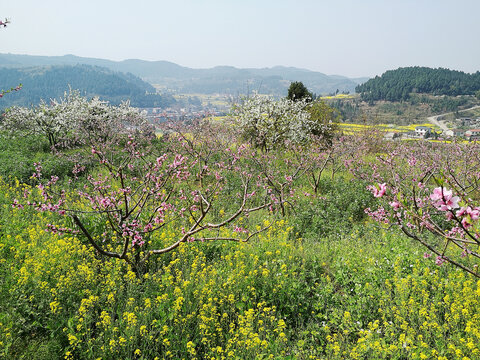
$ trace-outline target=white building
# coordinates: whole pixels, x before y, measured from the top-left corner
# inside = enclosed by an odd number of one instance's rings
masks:
[[[432,132],[431,128],[426,126],[417,126],[415,129],[415,135],[417,136],[426,138],[430,136]]]
[[[465,132],[465,137],[470,141],[476,141],[480,140],[480,129],[470,129]]]

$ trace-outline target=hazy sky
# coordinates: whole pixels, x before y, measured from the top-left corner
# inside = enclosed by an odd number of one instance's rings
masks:
[[[301,67],[329,74],[337,74],[354,77],[379,75],[389,69],[414,65],[449,68],[471,72],[480,71],[480,0],[295,0],[108,0],[0,0],[0,18],[9,17],[11,25],[0,31],[0,52],[39,55],[60,55],[69,54],[118,60],[133,58],[171,61],[187,67],[204,68],[219,65],[230,65],[238,67],[271,67],[277,65]]]

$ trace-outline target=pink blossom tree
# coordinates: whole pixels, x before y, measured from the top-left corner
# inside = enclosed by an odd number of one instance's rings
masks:
[[[451,144],[419,142],[414,144],[400,144],[385,154],[377,156],[376,161],[366,162],[359,160],[350,164],[350,168],[357,177],[374,182],[369,188],[376,197],[385,199],[385,204],[375,210],[366,209],[368,213],[378,221],[385,224],[398,225],[404,234],[419,242],[427,248],[426,259],[435,253],[437,266],[448,262],[479,278],[478,270],[480,238],[480,159],[479,144]]]
[[[209,132],[204,129],[201,137],[192,137],[192,131],[172,133],[158,148],[141,146],[134,136],[130,135],[123,144],[119,143],[115,146],[99,143],[91,148],[90,156],[96,159],[99,167],[85,179],[79,178],[73,179],[74,192],[64,191],[57,177],[43,180],[41,165],[37,164],[37,170],[34,176],[39,182],[37,187],[42,197],[41,201],[26,203],[40,211],[48,211],[71,219],[73,225],[69,228],[51,224],[48,231],[77,233],[100,255],[126,261],[137,274],[147,271],[149,258],[169,252],[183,243],[221,240],[243,242],[269,227],[261,224],[249,226],[250,214],[264,210],[272,215],[284,207],[286,200],[277,196],[275,187],[279,182],[266,175],[257,165],[256,152],[247,145],[226,143],[218,130]],[[167,228],[175,233],[174,237],[163,239],[158,235]],[[75,166],[74,173],[79,175],[84,169],[80,166]],[[26,205],[16,200],[14,206],[21,207]],[[283,183],[288,183],[289,179],[282,179]]]

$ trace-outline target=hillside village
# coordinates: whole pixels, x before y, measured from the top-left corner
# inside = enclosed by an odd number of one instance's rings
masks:
[[[410,139],[450,140],[455,139],[461,139],[469,141],[476,141],[480,140],[480,117],[476,118],[458,118],[452,123],[457,127],[446,130],[435,129],[433,125],[425,124],[419,125],[406,131],[399,130],[385,131],[384,140]]]
[[[223,116],[227,114],[226,110],[219,109],[213,106],[212,107],[194,108],[191,107],[187,108],[142,108],[142,110],[146,116],[149,121],[153,123],[160,123],[168,121],[182,121],[203,118],[213,116]]]
[[[466,117],[462,118],[457,118],[454,123],[459,127],[451,129],[445,131],[445,136],[454,138],[458,137],[463,138],[469,141],[475,141],[480,139],[480,117],[474,118],[469,118]]]

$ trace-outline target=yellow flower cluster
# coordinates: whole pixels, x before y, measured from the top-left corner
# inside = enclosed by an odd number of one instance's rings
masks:
[[[294,358],[317,359],[480,359],[480,283],[461,272],[442,268],[431,269],[422,261],[413,262],[406,270],[400,256],[379,271],[378,259],[359,246],[352,245],[333,260],[322,256],[319,245],[305,243],[300,239],[292,239],[292,229],[287,222],[265,219],[263,226],[273,225],[248,243],[219,242],[182,244],[175,251],[150,261],[150,272],[135,272],[122,261],[102,258],[76,236],[45,233],[46,224],[53,222],[52,215],[26,210],[11,209],[10,205],[1,205],[10,218],[0,226],[0,270],[3,276],[0,290],[9,299],[3,300],[0,315],[0,357],[13,358],[20,352],[18,339],[28,333],[35,337],[51,328],[65,347],[61,355],[66,359],[183,359],[256,359]],[[154,242],[167,244],[181,231],[172,223],[150,239]],[[0,193],[5,204],[23,191],[22,185],[8,185],[0,181]],[[357,229],[348,240],[354,245],[371,238],[386,236],[385,231],[361,234]],[[376,275],[360,284],[349,283],[362,266]],[[232,235],[232,230],[225,228],[218,234],[225,237]],[[394,275],[378,281],[384,270]],[[303,322],[308,309],[308,324]]]
[[[353,320],[349,312],[345,312],[341,325],[345,330],[341,333],[330,333],[327,337],[328,343],[327,347],[333,354],[332,359],[359,359],[372,358],[379,359],[398,358],[421,359],[473,359],[480,358],[480,314],[478,310],[480,305],[480,281],[476,282],[462,272],[456,271],[450,272],[448,278],[443,278],[439,270],[424,268],[418,260],[413,266],[411,275],[403,276],[399,260],[394,264],[397,275],[390,279],[385,280],[385,289],[378,300],[379,304],[377,320],[362,325],[361,318]],[[355,334],[359,337],[354,347],[346,346],[345,337]]]

